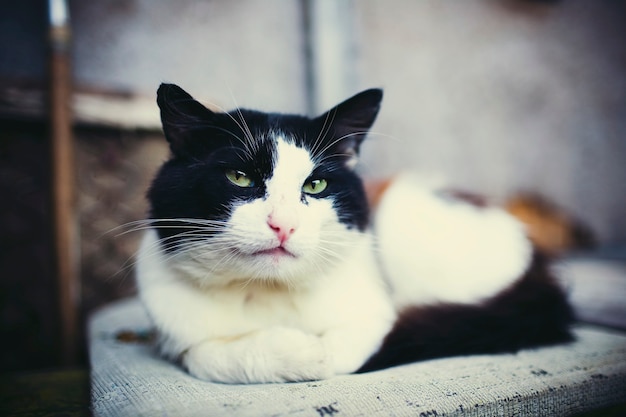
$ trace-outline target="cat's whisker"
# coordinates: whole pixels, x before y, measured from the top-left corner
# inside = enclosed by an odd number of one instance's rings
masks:
[[[358,132],[353,132],[340,137],[334,140],[329,143],[315,155],[324,155],[328,150],[332,148],[340,142],[354,136],[362,136],[364,137],[367,133],[367,131],[362,131]]]
[[[118,234],[114,237],[119,237],[127,234],[149,230],[163,230],[174,229],[178,230],[185,229],[190,231],[187,233],[203,232],[207,235],[214,234],[218,232],[223,231],[223,227],[189,226],[175,226],[159,226],[158,227],[150,226],[138,227]]]
[[[148,247],[144,248],[144,257],[156,257],[165,256],[169,261],[181,256],[186,256],[185,250],[196,248],[206,249],[207,245],[207,236],[202,235],[196,236],[187,233],[183,233],[160,239]],[[132,257],[130,257],[125,263],[121,271],[134,267],[137,261],[131,262]],[[181,236],[185,236],[185,240],[180,241]]]
[[[255,139],[253,134],[239,107],[237,107],[237,113],[244,127],[245,137],[248,139],[247,144],[247,148],[250,154],[253,155],[257,153],[259,148],[259,141]]]
[[[314,157],[321,154],[320,149],[322,145],[323,141],[326,136],[330,131],[332,125],[337,111],[332,110],[326,113],[322,127],[315,140],[311,148],[311,153]]]
[[[242,117],[240,117],[241,121],[236,118],[224,108],[216,103],[212,102],[207,102],[212,107],[216,109],[231,119],[235,124],[244,134],[244,138],[242,138],[234,132],[228,129],[222,128],[214,124],[195,120],[193,124],[185,123],[179,123],[177,124],[173,123],[175,126],[187,129],[194,129],[198,130],[203,129],[210,129],[222,132],[236,139],[240,143],[245,146],[247,150],[250,150],[250,146],[254,145],[254,139],[249,128]],[[245,153],[249,159],[252,159],[254,152],[249,151]],[[237,106],[236,112],[241,116],[241,112]],[[181,118],[182,120],[186,120],[185,118]],[[178,112],[178,109],[173,110]]]
[[[320,247],[316,250],[320,255],[324,255],[325,259],[328,260],[337,260],[342,259],[342,256],[336,252],[336,251],[329,248]]]
[[[211,269],[209,270],[209,274],[213,275],[218,268],[224,264],[228,264],[232,260],[239,256],[235,251],[233,251],[229,248],[219,248],[211,251],[211,261],[212,259]],[[227,252],[223,255],[222,255],[218,261],[213,260],[215,254],[220,252]]]
[[[240,143],[244,146],[244,150],[248,158],[252,160],[254,156],[256,149],[256,142],[254,137],[243,115],[239,106],[236,106],[234,111],[237,115],[237,117],[233,116],[230,111],[223,114],[227,115],[243,133],[244,137],[243,138],[237,137]]]
[[[252,159],[253,157],[253,153],[248,150],[247,145],[247,143],[250,141],[245,139],[247,135],[244,131],[244,138],[241,138],[240,136],[233,132],[229,130],[225,129],[219,129],[219,130],[228,134],[234,138],[239,142],[246,146],[244,149],[244,153],[245,153],[247,158]],[[234,117],[233,120],[235,120]]]
[[[380,137],[401,143],[403,143],[407,142],[407,138],[401,138],[396,136],[373,130],[369,130],[367,133],[368,141],[369,142],[371,137],[375,140],[379,137]]]
[[[154,229],[177,228],[190,228],[203,226],[204,227],[211,226],[217,229],[228,225],[227,221],[197,219],[191,218],[170,218],[168,219],[146,219],[129,222],[114,228],[104,233],[103,236],[109,234],[125,229],[124,231],[116,234],[115,236],[118,237],[126,234],[144,230]],[[169,223],[161,226],[160,223]]]
[[[333,254],[339,251],[343,252],[344,249],[349,249],[355,247],[349,243],[343,243],[327,241],[319,241],[322,245],[320,249],[323,250],[330,252],[328,253],[333,253]]]
[[[316,166],[317,165],[322,165],[326,162],[332,159],[337,159],[340,161],[343,159],[352,157],[353,155],[352,154],[344,153],[333,153],[331,154],[325,155],[321,155],[321,156],[315,159]],[[335,171],[340,168],[337,166],[329,165],[328,168],[329,171]]]
[[[248,139],[247,140],[248,149],[250,152],[250,156],[252,157],[258,149],[257,144],[249,126],[242,113],[241,108],[238,104],[236,99],[230,87],[231,86],[227,86],[232,101],[235,107],[235,111],[238,115],[239,121],[238,121],[229,113],[227,113],[231,118],[238,126],[244,133],[244,137]],[[246,145],[246,143],[243,144]]]

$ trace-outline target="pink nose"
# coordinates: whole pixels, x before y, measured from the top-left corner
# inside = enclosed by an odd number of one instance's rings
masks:
[[[291,235],[295,232],[297,226],[295,221],[287,219],[279,219],[272,215],[269,215],[267,222],[268,226],[274,231],[278,238],[281,244],[288,240]]]

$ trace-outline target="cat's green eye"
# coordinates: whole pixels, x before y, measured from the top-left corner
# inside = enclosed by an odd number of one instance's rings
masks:
[[[304,193],[312,195],[321,193],[326,189],[328,184],[325,179],[313,179],[308,181],[303,185],[302,190]]]
[[[255,186],[254,180],[250,178],[247,174],[238,170],[230,169],[226,170],[225,174],[231,183],[243,188],[251,187]]]

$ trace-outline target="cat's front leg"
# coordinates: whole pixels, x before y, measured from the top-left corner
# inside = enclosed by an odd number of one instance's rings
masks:
[[[386,334],[390,328],[390,322],[382,320],[373,319],[369,321],[367,326],[359,325],[337,327],[329,330],[323,335],[322,340],[327,350],[333,359],[333,373],[338,375],[352,373],[356,371],[379,349]]]
[[[182,356],[183,365],[188,369],[189,373],[201,379],[225,383],[258,383],[303,381],[329,378],[334,374],[332,360],[324,343],[319,337],[296,329],[284,327],[273,327],[268,329],[260,330],[243,335],[206,340],[191,347]]]

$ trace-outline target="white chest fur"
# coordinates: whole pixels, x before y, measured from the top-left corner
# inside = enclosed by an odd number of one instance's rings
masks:
[[[182,271],[172,267],[172,263],[163,252],[155,251],[157,240],[155,231],[149,231],[144,238],[138,261],[138,282],[141,296],[153,319],[163,336],[162,348],[165,354],[174,358],[185,352],[187,366],[192,373],[202,378],[227,382],[265,382],[323,378],[338,373],[354,372],[376,350],[395,319],[394,313],[375,266],[368,234],[361,234],[349,256],[329,273],[314,277],[308,288],[296,289],[263,287],[259,284],[240,282],[221,287],[197,287],[197,280],[186,277]],[[293,361],[278,359],[287,355],[286,351],[297,356]],[[313,352],[301,357],[302,352]]]

